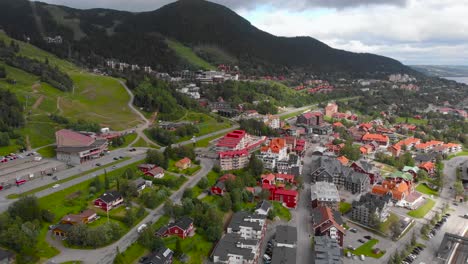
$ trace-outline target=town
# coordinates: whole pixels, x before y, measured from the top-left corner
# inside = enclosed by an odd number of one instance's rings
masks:
[[[0,264],[305,264],[460,264],[468,262],[468,94],[467,37],[463,18],[468,11],[463,1],[301,1],[238,1],[204,0],[134,1],[0,0]]]

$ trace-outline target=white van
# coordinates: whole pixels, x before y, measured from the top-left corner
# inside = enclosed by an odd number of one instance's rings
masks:
[[[143,224],[139,226],[137,230],[138,233],[140,233],[146,229],[147,227],[147,225],[145,224]]]
[[[363,262],[365,260],[365,256],[362,254],[361,253],[360,258]]]

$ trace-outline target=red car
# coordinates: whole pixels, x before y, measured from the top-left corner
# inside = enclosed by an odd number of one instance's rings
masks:
[[[22,179],[20,180],[16,180],[17,187],[18,186],[26,183],[26,180]]]

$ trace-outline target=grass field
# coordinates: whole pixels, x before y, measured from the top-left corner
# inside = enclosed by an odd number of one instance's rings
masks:
[[[401,123],[406,123],[406,119],[408,119],[408,121],[407,123],[418,125],[423,125],[427,124],[427,120],[425,119],[417,119],[409,117],[410,118],[402,117],[398,117],[396,120],[396,122]]]
[[[46,242],[46,238],[48,231],[48,225],[44,223],[41,227],[38,237],[37,247],[38,255],[39,257],[48,259],[53,257],[60,253],[60,251]]]
[[[352,205],[349,203],[344,202],[340,202],[339,205],[339,210],[341,214],[345,214],[351,210]]]
[[[384,233],[387,233],[389,230],[391,224],[399,221],[399,217],[395,214],[391,212],[390,213],[388,219],[380,225],[379,230]]]
[[[275,201],[272,202],[273,206],[273,209],[277,216],[281,219],[286,221],[290,221],[291,219],[291,214],[289,210],[280,203]]]
[[[52,158],[56,156],[55,146],[47,146],[42,148],[37,151],[42,157],[48,158]]]
[[[198,234],[196,234],[193,236],[180,241],[182,251],[189,257],[189,261],[186,263],[192,264],[196,264],[203,263],[205,259],[207,259],[210,251],[213,247],[213,243],[206,240],[205,238]],[[173,236],[172,237],[164,238],[165,246],[175,251],[177,240],[181,238]],[[174,263],[180,263],[177,259]]]
[[[166,42],[170,48],[176,52],[178,56],[185,60],[188,63],[199,68],[207,70],[213,70],[216,68],[215,67],[195,54],[191,48],[187,47],[180,43],[172,40],[166,39]]]
[[[437,196],[439,195],[437,190],[434,190],[430,188],[425,184],[424,183],[420,183],[416,188],[416,191],[420,192],[427,195],[432,195]]]
[[[214,140],[223,136],[229,132],[225,132],[227,133],[219,133],[209,137],[205,138],[201,140],[199,140],[195,143],[195,147],[204,148],[208,147],[210,143],[210,141]]]
[[[197,127],[199,131],[195,136],[201,136],[231,127],[231,123],[223,119],[223,122],[219,122],[213,117],[209,115],[203,113],[189,112],[182,120],[194,122]],[[176,142],[181,142],[189,140],[193,137],[191,136],[184,137],[178,138]]]
[[[413,217],[416,218],[423,218],[432,208],[435,204],[435,201],[431,199],[427,199],[425,203],[426,204],[424,204],[415,210],[410,210],[412,211],[408,212],[408,215]]]
[[[122,263],[130,264],[134,264],[138,263],[139,259],[149,253],[149,251],[138,243],[134,241],[134,243],[123,252],[122,251],[121,257]]]
[[[122,130],[137,125],[140,121],[127,105],[130,98],[128,94],[118,81],[110,77],[100,76],[85,72],[73,64],[24,42],[16,41],[20,47],[19,55],[43,61],[47,58],[50,64],[56,66],[63,71],[69,74],[74,83],[74,92],[63,92],[45,83],[39,82],[39,77],[6,65],[0,61],[0,65],[5,67],[8,77],[16,80],[16,85],[9,84],[4,80],[0,80],[0,85],[16,94],[18,98],[25,106],[25,113],[28,113],[27,123],[19,132],[25,137],[29,137],[32,149],[55,142],[54,132],[62,127],[47,118],[49,113],[58,113],[75,120],[79,118],[98,123],[104,126],[108,126],[115,130]],[[0,39],[8,43],[12,40],[4,33],[0,31]],[[34,107],[35,102],[42,97],[42,102]],[[7,148],[0,148],[0,153],[5,152]],[[14,151],[18,147],[12,147]]]
[[[363,255],[369,257],[375,258],[379,258],[383,256],[385,253],[385,251],[383,251],[378,254],[373,253],[373,251],[372,251],[375,245],[378,244],[379,240],[375,239],[371,239],[364,244],[357,248],[353,251],[348,249],[345,249],[345,254],[348,250],[358,256]]]
[[[109,146],[109,150],[113,150],[121,148],[125,148],[137,138],[137,133],[132,133],[124,136],[124,139],[125,141],[123,145],[115,147],[113,146]]]
[[[468,150],[464,150],[458,153],[454,154],[453,154],[448,157],[448,159],[451,159],[455,157],[462,156],[468,156]]]

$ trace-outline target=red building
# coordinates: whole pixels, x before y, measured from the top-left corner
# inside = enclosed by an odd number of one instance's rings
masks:
[[[263,184],[262,187],[263,190],[268,190],[270,193],[269,200],[277,201],[282,203],[284,205],[289,208],[296,208],[298,200],[298,192],[295,190],[288,190],[284,189],[284,185],[280,186],[278,186],[267,184]]]
[[[155,167],[157,166],[153,164],[140,164],[137,167],[141,172],[145,173],[151,170]]]
[[[358,160],[360,161],[353,162],[350,167],[355,171],[361,173],[368,175],[370,182],[370,184],[374,184],[377,180],[378,176],[372,164],[368,162],[363,160]]]
[[[297,119],[296,123],[298,124],[302,124],[308,126],[320,126],[323,122],[323,114],[320,112],[307,112],[298,116]]]
[[[343,225],[343,221],[339,212],[334,211],[327,207],[318,207],[313,209],[312,210],[312,226],[314,230],[315,236],[328,236],[333,239],[336,239],[341,247],[343,247],[343,243],[345,232]]]
[[[183,239],[184,239],[190,235],[194,228],[193,221],[191,218],[187,217],[183,217],[172,223],[159,229],[156,233],[157,236],[164,237],[175,235]]]
[[[108,211],[114,208],[123,203],[124,200],[122,195],[119,192],[115,191],[111,191],[103,194],[98,198],[94,201],[94,205],[101,208],[102,210],[107,211]]]
[[[225,182],[228,180],[235,180],[236,176],[232,174],[225,174],[217,180],[217,183],[213,186],[211,188],[211,193],[217,195],[224,195],[224,193],[226,190]]]

